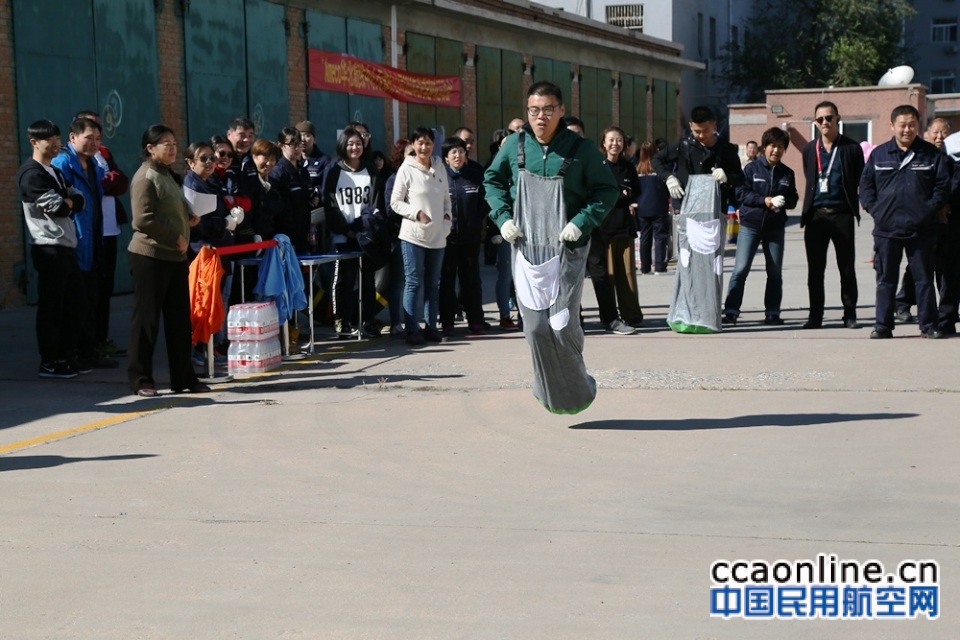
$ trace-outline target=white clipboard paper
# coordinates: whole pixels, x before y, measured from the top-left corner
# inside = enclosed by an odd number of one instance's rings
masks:
[[[207,194],[201,193],[183,186],[183,192],[185,199],[189,202],[192,212],[198,216],[203,216],[216,210],[217,206],[217,195],[213,194]]]

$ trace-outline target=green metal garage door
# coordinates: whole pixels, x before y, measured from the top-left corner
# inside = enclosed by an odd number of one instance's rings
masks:
[[[331,154],[335,151],[337,132],[350,121],[363,121],[371,133],[373,147],[387,152],[394,141],[385,141],[384,99],[338,92],[311,90],[309,94],[309,115],[317,130],[317,143],[325,153]],[[363,59],[383,63],[381,26],[373,22],[346,18],[313,11],[307,11],[308,33],[308,47],[329,52],[347,53]]]
[[[62,130],[64,143],[73,114],[82,109],[93,109],[101,114],[104,124],[104,144],[109,147],[123,170],[131,177],[139,166],[140,138],[144,129],[159,119],[154,2],[150,0],[13,0],[17,95],[17,119],[20,132],[19,153],[24,160],[32,154],[25,132],[26,126],[38,119],[47,118],[56,122]],[[117,269],[116,292],[130,292],[131,285],[125,251],[121,250]],[[23,248],[28,272],[27,302],[36,303],[36,275]],[[127,224],[121,237],[121,249],[129,238],[130,228]]]
[[[284,22],[286,13],[283,6],[260,0],[247,0],[245,4],[247,88],[247,112],[257,126],[257,130],[261,136],[274,140],[281,129],[294,124],[289,122],[288,60]],[[291,25],[291,29],[299,26]]]
[[[187,96],[188,142],[208,138],[212,135],[225,133],[229,121],[236,116],[247,115],[247,83],[244,6],[243,0],[207,0],[188,4],[184,18],[184,32]],[[276,46],[264,38],[261,45],[268,47]]]

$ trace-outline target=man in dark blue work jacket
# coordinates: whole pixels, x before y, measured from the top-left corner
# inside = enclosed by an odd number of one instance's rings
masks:
[[[920,329],[925,338],[940,338],[944,335],[937,325],[937,304],[933,286],[933,270],[937,238],[936,215],[949,198],[950,176],[946,158],[933,144],[919,138],[919,112],[911,105],[900,105],[891,112],[892,139],[873,150],[861,177],[860,196],[862,206],[874,218],[875,266],[877,279],[875,327],[870,337],[876,339],[891,338],[893,334],[896,291],[901,257],[905,252],[914,277]]]

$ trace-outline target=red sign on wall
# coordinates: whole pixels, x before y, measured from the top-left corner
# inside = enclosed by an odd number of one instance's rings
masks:
[[[395,99],[412,103],[454,107],[461,107],[461,82],[459,76],[432,76],[412,73],[342,54],[309,49],[309,83],[310,89],[350,93]]]

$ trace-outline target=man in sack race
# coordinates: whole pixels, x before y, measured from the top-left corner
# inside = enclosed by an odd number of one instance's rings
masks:
[[[509,136],[485,173],[486,198],[491,208],[490,218],[497,224],[505,241],[512,243],[512,265],[518,305],[523,321],[524,334],[531,350],[534,370],[533,394],[552,413],[575,414],[589,407],[596,395],[596,382],[588,373],[582,356],[584,336],[579,320],[584,274],[590,235],[617,201],[620,191],[597,146],[562,126],[565,111],[560,88],[549,82],[537,82],[527,91],[527,122],[517,135]]]
[[[673,298],[667,318],[668,325],[678,333],[715,333],[721,331],[721,305],[723,270],[723,235],[721,231],[721,215],[737,204],[735,190],[745,182],[737,146],[719,138],[716,116],[710,107],[699,106],[692,109],[689,125],[690,133],[659,152],[652,159],[653,168],[666,185],[675,203],[680,203],[681,214],[678,222],[678,261]],[[709,176],[713,181],[700,178],[693,180],[697,176]]]

